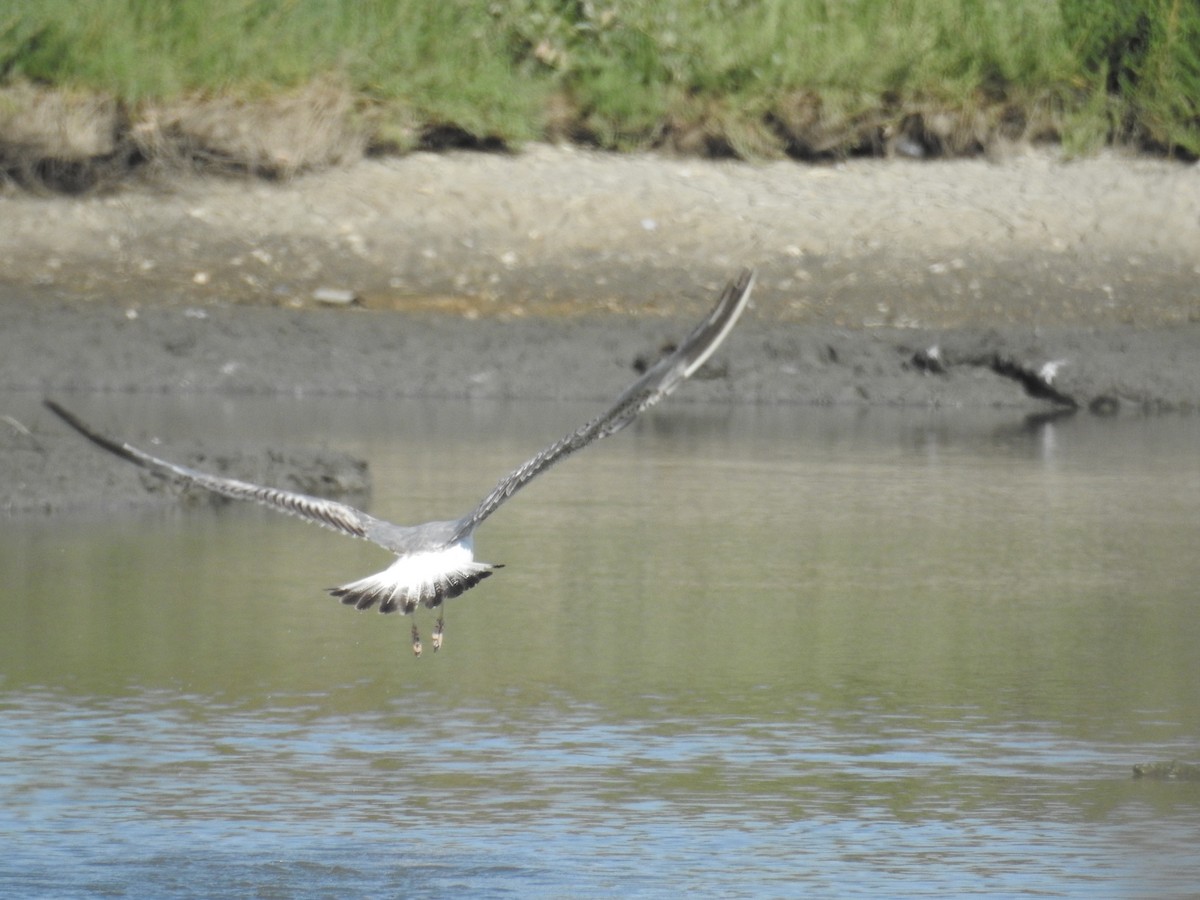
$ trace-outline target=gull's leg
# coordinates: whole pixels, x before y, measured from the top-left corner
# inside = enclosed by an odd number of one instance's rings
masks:
[[[414,617],[414,623],[411,630],[413,652],[415,657],[420,657],[422,652],[422,645],[419,630]]]
[[[441,649],[443,643],[444,627],[444,606],[443,611],[439,613],[439,616],[436,622],[432,636],[432,645],[435,653]]]

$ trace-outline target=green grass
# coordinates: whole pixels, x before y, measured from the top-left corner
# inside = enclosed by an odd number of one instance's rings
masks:
[[[998,137],[1058,139],[1078,150],[1117,140],[1189,155],[1200,154],[1200,5],[1194,0],[602,0],[213,0],[203,3],[148,0],[25,0],[0,7],[0,83],[35,83],[111,96],[133,113],[147,105],[215,98],[259,99],[315,82],[339,84],[352,93],[359,120],[369,122],[379,144],[406,127],[418,135],[445,130],[510,144],[541,137],[567,137],[617,149],[662,145],[743,156],[841,154],[875,150],[900,130],[920,135],[943,153],[976,152]]]

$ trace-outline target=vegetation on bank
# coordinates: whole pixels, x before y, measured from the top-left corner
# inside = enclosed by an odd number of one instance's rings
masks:
[[[1200,5],[1194,0],[214,0],[204,3],[147,0],[25,0],[0,8],[0,167],[20,176],[52,161],[61,175],[75,165],[128,167],[169,158],[283,174],[370,151],[399,151],[421,145],[511,146],[534,138],[567,139],[613,149],[663,147],[715,155],[815,157],[884,152],[957,155],[981,152],[1001,141],[1057,140],[1076,152],[1115,142],[1188,157],[1200,154]]]

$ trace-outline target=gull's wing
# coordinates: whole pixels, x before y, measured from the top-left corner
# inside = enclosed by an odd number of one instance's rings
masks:
[[[754,270],[746,269],[726,287],[714,309],[684,340],[674,352],[657,363],[620,395],[608,410],[573,432],[547,447],[502,479],[474,510],[461,520],[453,538],[457,541],[467,536],[502,504],[528,482],[559,460],[594,441],[616,433],[635,419],[641,412],[662,400],[706,361],[730,332],[748,301],[755,278]]]
[[[389,525],[353,507],[330,500],[213,475],[157,458],[127,443],[116,441],[93,430],[73,414],[52,400],[46,399],[44,404],[68,425],[98,446],[136,465],[168,478],[178,478],[229,498],[254,501],[280,512],[290,514],[354,537],[374,540],[372,533],[376,526]]]

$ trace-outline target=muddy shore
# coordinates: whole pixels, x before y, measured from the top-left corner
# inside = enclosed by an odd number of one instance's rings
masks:
[[[1200,400],[1200,167],[1115,155],[1065,162],[1049,151],[1025,151],[1002,161],[909,162],[873,160],[821,167],[606,155],[537,145],[520,155],[426,154],[363,163],[285,183],[196,179],[87,198],[0,195],[0,337],[5,361],[0,370],[0,509],[9,513],[129,499],[130,482],[97,479],[93,453],[38,406],[43,393],[84,402],[89,392],[202,392],[308,395],[609,399],[644,361],[706,311],[723,282],[744,264],[760,270],[753,307],[704,374],[670,401],[1026,409],[1032,414],[1075,408],[1082,415],[1193,413]]]

